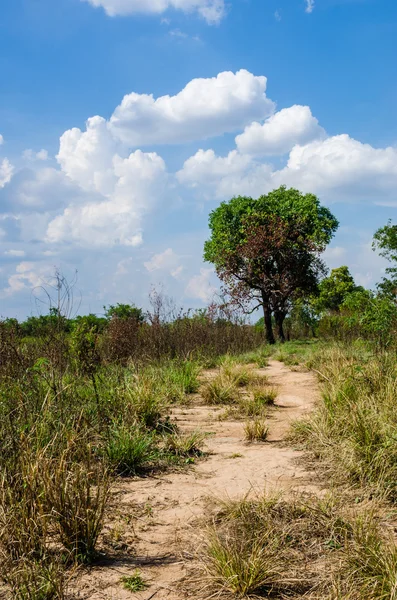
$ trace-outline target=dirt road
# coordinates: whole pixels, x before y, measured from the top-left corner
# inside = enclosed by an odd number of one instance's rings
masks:
[[[172,417],[182,431],[200,429],[211,434],[207,440],[208,459],[199,462],[186,472],[167,474],[159,477],[128,480],[121,483],[114,508],[117,525],[109,534],[116,550],[118,544],[122,548],[126,540],[132,544],[134,550],[122,560],[116,558],[94,568],[79,581],[79,596],[93,600],[107,599],[118,600],[130,599],[145,600],[182,600],[195,595],[195,590],[184,580],[193,563],[190,558],[200,542],[200,529],[196,526],[209,511],[209,498],[239,498],[251,491],[276,490],[314,491],[316,487],[310,472],[306,471],[299,451],[284,442],[291,422],[311,410],[319,392],[315,376],[310,372],[292,371],[279,362],[271,360],[268,367],[260,370],[278,390],[276,405],[270,412],[268,441],[264,443],[248,444],[244,441],[244,421],[218,420],[222,410],[194,402],[192,406],[173,409]],[[150,585],[144,592],[132,593],[122,588],[119,581],[123,575],[131,575],[137,567]]]

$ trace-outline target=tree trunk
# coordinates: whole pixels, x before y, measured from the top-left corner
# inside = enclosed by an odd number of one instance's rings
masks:
[[[266,341],[270,344],[275,344],[275,340],[273,332],[271,313],[271,310],[268,302],[265,298],[263,301],[264,323],[265,327]]]
[[[277,327],[278,335],[281,342],[283,344],[286,340],[284,332],[283,323],[285,318],[285,314],[281,312],[275,312],[275,319]]]

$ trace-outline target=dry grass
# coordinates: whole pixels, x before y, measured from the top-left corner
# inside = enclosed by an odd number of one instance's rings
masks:
[[[348,347],[332,346],[321,351],[311,360],[311,364],[318,373],[323,386],[323,398],[316,411],[307,419],[297,423],[294,427],[296,438],[301,440],[326,464],[338,482],[345,482],[349,480],[356,485],[370,486],[375,494],[387,494],[391,500],[397,499],[397,439],[395,433],[397,426],[397,416],[395,400],[397,395],[397,362],[394,354],[385,353],[373,355],[365,347],[352,345]]]
[[[260,442],[266,441],[268,434],[268,428],[267,423],[265,419],[256,417],[254,419],[246,421],[244,428],[244,432],[246,441],[251,442],[257,441]]]
[[[206,593],[222,597],[239,597],[306,598],[329,600],[343,599],[358,600],[396,600],[397,564],[397,552],[395,544],[382,529],[376,505],[356,515],[357,509],[346,508],[346,498],[329,496],[321,500],[313,496],[297,494],[287,501],[278,496],[269,496],[222,502],[207,531],[205,543],[201,551],[201,558],[206,578]]]

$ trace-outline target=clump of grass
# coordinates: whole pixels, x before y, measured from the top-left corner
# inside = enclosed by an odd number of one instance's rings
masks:
[[[345,593],[345,597],[363,600],[397,600],[397,548],[393,539],[382,532],[373,514],[370,512],[357,518],[352,525],[352,535],[344,550],[339,575],[339,585]]]
[[[110,486],[110,480],[106,468],[100,463],[93,463],[92,459],[87,452],[86,460],[77,463],[70,453],[70,447],[59,458],[43,461],[40,466],[46,505],[58,531],[61,542],[74,561],[81,563],[91,563],[96,556],[96,544],[103,525],[105,509],[108,498]]]
[[[277,567],[279,563],[276,550],[276,545],[272,539],[250,540],[245,540],[239,537],[226,536],[214,530],[210,533],[206,553],[206,570],[214,586],[241,597],[257,592],[266,586],[271,587],[278,575]]]
[[[252,386],[251,391],[253,395],[253,398],[255,402],[264,406],[270,405],[274,405],[274,403],[278,395],[277,389],[274,387],[269,387],[261,385]]]
[[[8,585],[13,600],[64,600],[66,596],[66,576],[64,566],[52,556],[48,555],[39,561],[29,560],[28,558],[20,559],[15,563],[6,567],[5,581]]]
[[[205,433],[198,431],[194,431],[186,434],[172,434],[167,437],[165,441],[165,451],[180,457],[202,456],[202,449],[206,435]]]
[[[343,514],[341,501],[331,497],[319,498],[297,494],[286,501],[275,495],[266,495],[252,499],[248,495],[239,501],[229,500],[220,503],[220,507],[207,534],[202,557],[210,591],[214,594],[228,592],[240,597],[285,597],[335,598],[334,592],[338,586],[346,591],[351,590],[343,557],[349,553],[351,545],[358,542],[354,540],[355,530],[349,519]],[[360,600],[361,596],[342,595],[337,597]],[[394,597],[383,595],[383,599]],[[381,596],[373,596],[378,600]],[[371,597],[362,596],[367,600]]]
[[[161,378],[161,373],[151,369],[147,369],[142,372],[135,374],[131,380],[127,382],[125,393],[126,402],[123,408],[126,422],[130,422],[134,420],[140,423],[145,427],[150,428],[156,428],[160,422],[168,404],[165,386]]]
[[[236,357],[236,361],[240,363],[247,364],[256,364],[259,368],[263,368],[268,366],[268,360],[271,355],[272,351],[269,346],[262,346],[256,350],[239,355]]]
[[[148,583],[144,579],[139,571],[137,569],[132,576],[126,576],[122,577],[121,581],[123,588],[131,592],[138,592],[143,591],[149,587]]]
[[[133,475],[149,465],[157,457],[156,437],[154,432],[150,432],[137,425],[128,425],[124,423],[114,423],[109,430],[109,436],[106,442],[105,449],[105,453],[109,464],[112,470],[122,475]]]
[[[210,405],[229,404],[234,404],[238,398],[238,389],[235,381],[231,380],[221,372],[212,380],[205,384],[202,391],[202,395],[205,401]]]
[[[258,417],[251,420],[246,421],[244,428],[245,438],[248,442],[259,441],[266,441],[268,434],[268,427],[265,419]]]
[[[261,402],[254,399],[248,396],[244,396],[239,400],[238,409],[238,413],[247,417],[251,417],[266,416],[266,405]]]
[[[248,385],[252,379],[252,375],[248,369],[242,365],[236,364],[231,361],[229,362],[225,362],[221,367],[221,373],[224,378],[239,387],[244,387]]]

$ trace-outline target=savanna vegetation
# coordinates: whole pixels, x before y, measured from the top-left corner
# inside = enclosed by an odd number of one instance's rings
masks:
[[[172,406],[187,406],[199,392],[201,401],[214,410],[221,408],[218,419],[240,419],[246,443],[266,444],[269,428],[268,414],[277,400],[277,390],[267,381],[265,368],[271,356],[294,369],[312,369],[319,378],[323,397],[312,414],[292,426],[291,443],[305,449],[322,477],[340,490],[321,498],[305,495],[283,498],[266,494],[216,506],[199,555],[209,597],[300,597],[361,600],[397,599],[397,551],[394,538],[395,504],[397,500],[397,413],[395,409],[397,386],[397,226],[389,223],[374,234],[373,248],[391,263],[374,291],[358,286],[344,264],[328,273],[321,255],[339,225],[334,215],[315,196],[283,187],[257,199],[237,197],[220,205],[210,216],[211,238],[205,243],[204,258],[213,264],[223,285],[222,301],[198,311],[179,311],[162,293],[152,292],[148,312],[129,303],[105,306],[103,315],[74,316],[73,286],[57,273],[51,288],[43,288],[49,313],[19,322],[11,318],[0,321],[0,572],[5,597],[21,600],[60,600],[71,595],[69,583],[77,568],[97,561],[109,499],[116,479],[149,476],[168,469],[186,469],[203,457],[204,431],[182,432],[172,417]],[[138,570],[120,582],[125,590],[143,592],[148,585]],[[254,326],[245,317],[260,307],[264,315]],[[210,369],[211,377],[202,378],[202,371]]]

